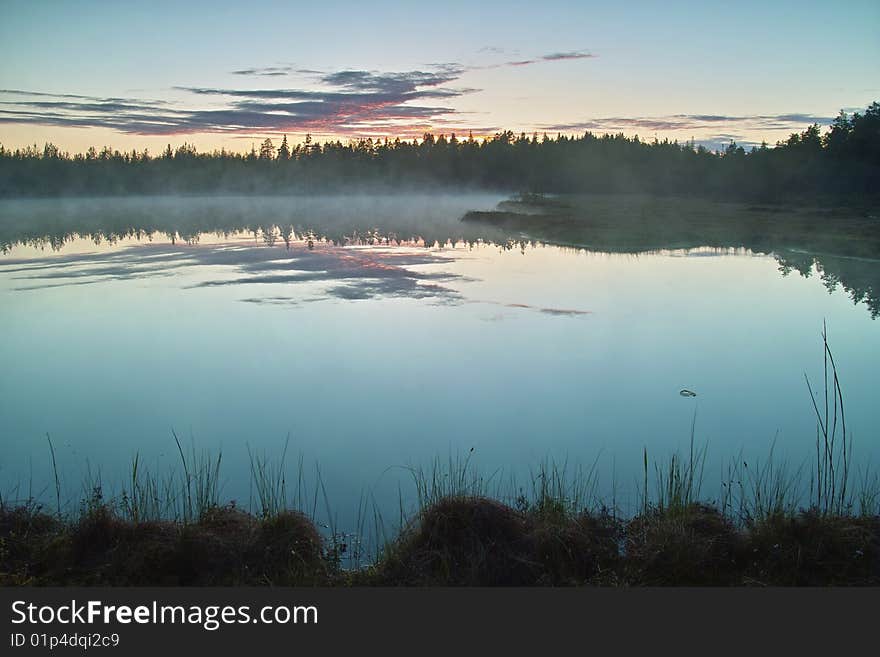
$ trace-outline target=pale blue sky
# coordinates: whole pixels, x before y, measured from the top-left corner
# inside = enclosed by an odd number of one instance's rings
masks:
[[[489,133],[499,129],[577,133],[590,130],[719,142],[731,137],[744,141],[775,141],[815,120],[823,122],[843,108],[861,108],[880,97],[880,4],[875,1],[833,2],[490,2],[412,3],[390,2],[202,2],[49,2],[0,0],[0,88],[23,93],[0,93],[0,143],[13,146],[49,140],[76,151],[93,144],[156,149],[166,142],[194,141],[200,148],[249,148],[253,139],[287,133],[296,139],[307,131],[320,135],[415,135],[426,130]],[[233,74],[258,69],[277,75]],[[36,94],[70,94],[89,98],[42,96]]]

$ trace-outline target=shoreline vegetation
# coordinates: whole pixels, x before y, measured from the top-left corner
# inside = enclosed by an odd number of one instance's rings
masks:
[[[145,151],[120,152],[108,146],[73,155],[50,143],[11,150],[0,145],[0,198],[173,194],[277,194],[406,189],[488,190],[539,193],[635,193],[772,203],[859,205],[866,201],[876,204],[880,187],[880,103],[874,102],[862,112],[840,113],[824,134],[816,123],[769,148],[766,143],[746,149],[734,142],[716,152],[692,143],[586,132],[579,136],[517,135],[508,129],[483,140],[425,133],[420,141],[367,139],[314,143],[308,135],[304,143],[289,146],[286,136],[278,147],[268,138],[245,155],[224,150],[201,154],[190,144],[167,148],[158,156]]]
[[[595,466],[585,471],[543,462],[524,488],[491,491],[490,481],[470,466],[470,454],[411,470],[417,511],[405,514],[402,496],[399,527],[388,533],[380,511],[365,498],[360,501],[356,531],[346,534],[316,522],[318,504],[328,504],[320,473],[313,489],[306,490],[301,459],[293,486],[288,487],[287,446],[278,461],[250,452],[253,498],[250,511],[220,500],[219,485],[222,455],[186,450],[175,434],[181,468],[163,477],[145,470],[135,455],[127,484],[112,499],[106,499],[99,479],[83,483],[86,493],[75,512],[65,512],[51,436],[46,437],[55,475],[55,511],[32,497],[19,502],[7,497],[0,499],[0,586],[83,585],[524,586],[841,586],[880,585],[880,477],[874,470],[855,468],[837,368],[823,329],[824,383],[806,381],[817,423],[816,458],[808,472],[768,458],[762,465],[733,460],[716,499],[701,492],[706,449],[696,444],[693,424],[689,450],[663,461],[644,453],[639,508],[631,516],[620,513],[615,500],[598,499]]]

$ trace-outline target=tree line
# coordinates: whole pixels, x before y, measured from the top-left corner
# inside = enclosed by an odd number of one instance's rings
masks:
[[[621,134],[529,135],[504,131],[482,140],[426,133],[421,139],[363,139],[317,143],[310,138],[291,146],[285,136],[277,148],[270,138],[243,154],[222,150],[200,152],[188,143],[153,156],[147,150],[124,152],[106,147],[72,155],[51,144],[11,150],[0,145],[0,197],[184,193],[292,193],[382,190],[413,188],[464,188],[543,193],[592,192],[628,192],[702,196],[767,202],[825,198],[876,199],[880,185],[880,103],[874,102],[862,112],[841,113],[824,133],[816,123],[771,147],[765,143],[748,149],[733,142],[723,149],[711,150],[691,142],[660,140],[647,141]]]

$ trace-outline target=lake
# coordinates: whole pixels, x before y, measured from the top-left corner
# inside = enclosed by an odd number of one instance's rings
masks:
[[[0,202],[0,284],[3,336],[0,346],[0,490],[8,500],[35,495],[54,501],[54,479],[46,433],[52,436],[64,498],[76,500],[99,475],[105,490],[117,489],[129,474],[133,457],[159,472],[178,466],[174,429],[186,449],[222,451],[221,496],[246,507],[253,498],[249,453],[280,458],[289,435],[287,461],[293,482],[302,458],[308,489],[314,491],[320,469],[319,517],[342,530],[354,530],[360,505],[366,498],[390,518],[413,503],[411,469],[460,458],[498,488],[514,494],[543,460],[596,472],[598,493],[624,508],[634,508],[643,474],[644,452],[660,462],[689,447],[693,422],[696,444],[708,446],[702,491],[715,500],[730,463],[767,461],[769,453],[809,476],[816,450],[816,419],[804,375],[821,391],[823,321],[841,379],[856,469],[880,458],[876,373],[880,370],[880,327],[874,302],[880,262],[862,254],[805,254],[797,249],[755,250],[742,240],[720,245],[716,238],[684,247],[620,249],[549,245],[519,228],[459,221],[468,210],[491,211],[505,197],[491,194],[401,195],[397,197],[53,200]],[[829,262],[857,263],[859,276],[835,274]]]

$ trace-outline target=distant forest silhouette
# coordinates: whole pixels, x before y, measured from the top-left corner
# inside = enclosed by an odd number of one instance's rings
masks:
[[[0,197],[199,193],[276,194],[400,188],[458,187],[533,192],[629,192],[705,196],[715,198],[769,202],[816,200],[876,200],[880,189],[880,103],[874,102],[862,113],[840,113],[825,133],[816,123],[769,148],[767,144],[747,150],[733,141],[724,149],[712,151],[694,143],[663,140],[646,141],[621,134],[598,136],[589,132],[577,137],[516,134],[507,130],[484,140],[426,133],[421,140],[361,140],[315,143],[310,140],[291,146],[285,137],[278,147],[268,138],[245,155],[222,150],[204,154],[188,143],[154,156],[146,151],[122,152],[106,147],[72,155],[49,143],[12,151],[0,145]]]

